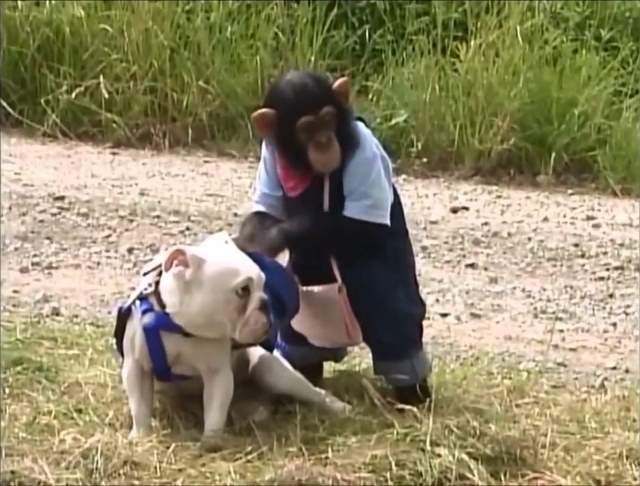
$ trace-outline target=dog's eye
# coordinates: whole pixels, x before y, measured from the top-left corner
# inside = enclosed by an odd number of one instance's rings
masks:
[[[250,285],[246,284],[236,290],[236,294],[239,298],[243,299],[247,299],[250,295],[251,294],[251,290]]]

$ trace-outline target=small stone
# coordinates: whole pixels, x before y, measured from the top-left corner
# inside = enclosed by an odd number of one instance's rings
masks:
[[[546,214],[541,220],[541,222],[549,222],[549,218]]]
[[[602,224],[603,223],[595,221],[597,222],[593,222],[591,226],[594,229],[600,229],[602,226]]]
[[[464,263],[464,267],[470,269],[478,269],[479,267],[478,263],[474,261],[468,261]]]
[[[587,214],[585,217],[585,220],[588,221],[595,221],[597,219],[595,215],[591,214]]]
[[[56,202],[66,201],[66,196],[63,194],[56,194],[52,196],[52,200]]]
[[[474,311],[470,311],[469,314],[470,317],[474,319],[478,319],[482,318],[482,314],[480,312]]]
[[[602,375],[597,378],[595,382],[594,387],[598,390],[604,391],[606,388],[606,383],[607,379],[606,375]]]
[[[615,361],[610,361],[605,364],[605,369],[610,370],[617,370],[618,368],[618,363]]]
[[[81,217],[88,217],[89,215],[89,210],[85,207],[81,207],[80,209],[79,207],[77,214]]]
[[[24,274],[29,273],[30,269],[31,268],[27,265],[23,265],[18,268],[19,273]]]
[[[43,267],[44,270],[54,270],[58,268],[59,268],[57,264],[55,262],[49,261],[45,263]]]
[[[565,368],[567,367],[567,363],[563,359],[559,358],[554,361],[554,364],[559,367]]]
[[[489,284],[493,284],[492,285],[498,284],[499,280],[498,276],[494,275],[491,275],[489,278]]]
[[[41,291],[36,294],[36,295],[34,299],[34,303],[37,304],[45,304],[49,302],[50,298],[45,292]]]
[[[531,370],[536,369],[538,365],[535,362],[531,361],[525,361],[519,365],[519,369],[524,371],[527,370]]]
[[[458,324],[462,321],[460,319],[458,316],[450,315],[445,318],[445,321],[449,324],[457,325]]]
[[[52,303],[48,306],[47,313],[49,315],[55,317],[57,317],[61,316],[61,308],[59,304],[57,303]]]
[[[463,211],[469,211],[470,209],[468,206],[464,205],[452,205],[449,209],[449,210],[452,214],[456,214]]]

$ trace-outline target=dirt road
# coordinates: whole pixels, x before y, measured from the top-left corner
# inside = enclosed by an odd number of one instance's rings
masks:
[[[517,361],[524,368],[545,368],[570,378],[586,377],[592,383],[630,378],[638,373],[639,316],[640,212],[638,201],[582,194],[513,189],[438,179],[418,180],[400,177],[398,182],[410,223],[423,290],[429,308],[424,335],[438,359],[472,350],[486,350]],[[246,210],[256,164],[199,153],[157,153],[24,138],[15,132],[2,132],[2,312],[38,312],[54,316],[79,316],[107,324],[115,302],[129,291],[140,265],[161,246],[200,239],[204,234],[222,229],[234,230],[241,214]]]

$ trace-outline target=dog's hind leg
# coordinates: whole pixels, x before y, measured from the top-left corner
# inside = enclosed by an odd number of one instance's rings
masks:
[[[122,368],[122,375],[123,383],[128,399],[133,425],[129,435],[130,440],[147,435],[151,432],[151,425],[153,402],[153,376],[149,373],[134,359],[125,358]]]
[[[341,401],[325,390],[315,387],[301,374],[282,358],[271,353],[258,346],[246,349],[249,365],[249,375],[255,382],[266,390],[272,393],[291,397],[320,407],[333,413],[346,414],[350,412],[351,406]]]

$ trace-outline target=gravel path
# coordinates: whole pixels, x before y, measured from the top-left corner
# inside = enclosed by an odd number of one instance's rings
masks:
[[[484,350],[517,360],[523,368],[546,368],[569,378],[587,377],[595,383],[629,378],[637,374],[639,334],[640,210],[638,201],[567,192],[542,192],[436,179],[419,180],[401,177],[398,182],[410,223],[422,286],[429,307],[425,336],[440,359],[471,350]],[[14,131],[3,131],[1,152],[2,200],[2,312],[39,312],[55,316],[78,316],[106,323],[116,300],[128,293],[140,264],[162,245],[200,239],[204,234],[222,229],[233,230],[247,207],[256,161],[243,162],[195,152],[159,153],[26,138]]]

